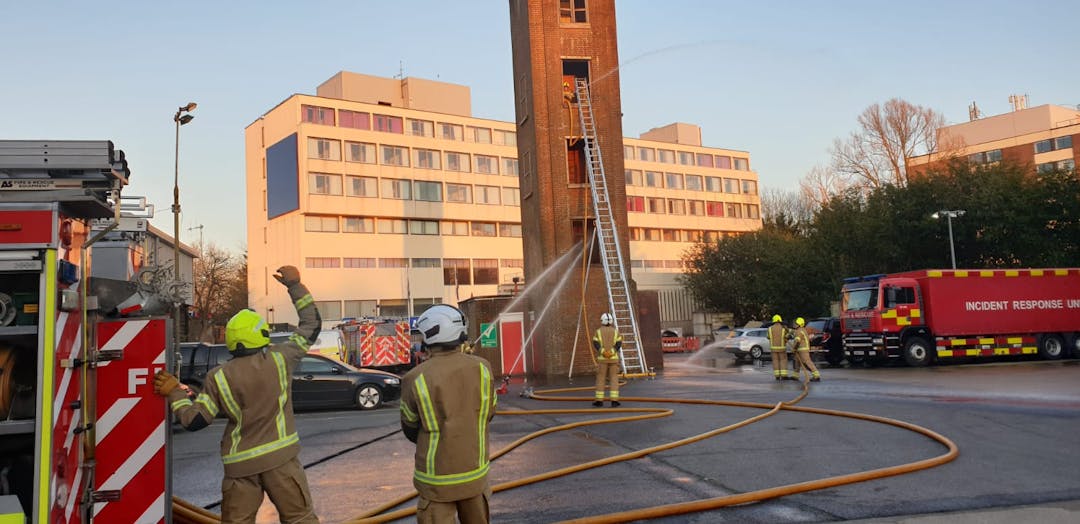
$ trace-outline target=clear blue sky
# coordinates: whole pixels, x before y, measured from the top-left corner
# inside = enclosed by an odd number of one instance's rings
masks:
[[[243,128],[292,93],[314,93],[315,87],[341,69],[392,77],[403,61],[407,74],[471,86],[474,116],[513,120],[513,92],[507,2],[502,0],[416,1],[187,1],[183,2],[42,0],[4,2],[0,9],[0,34],[4,34],[4,51],[0,56],[0,139],[109,139],[126,152],[134,175],[126,194],[147,196],[157,206],[155,225],[171,233],[174,127],[172,116],[178,106],[197,101],[196,120],[182,129],[180,167],[183,240],[194,241],[199,233],[186,228],[203,224],[206,239],[233,251],[245,248]],[[826,162],[829,144],[853,130],[857,114],[870,104],[897,97],[942,111],[951,123],[966,121],[968,104],[975,100],[986,116],[1009,111],[1008,95],[1028,93],[1031,104],[1080,105],[1080,1],[801,1],[617,0],[618,30],[625,134],[631,136],[678,120],[702,125],[705,145],[750,151],[763,188],[794,186],[813,165]]]

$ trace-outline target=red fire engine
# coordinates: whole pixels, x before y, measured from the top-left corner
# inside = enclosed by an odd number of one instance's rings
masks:
[[[414,363],[414,354],[408,321],[395,319],[363,319],[346,321],[338,326],[344,342],[344,354],[342,360],[356,367],[384,369],[393,372],[402,372],[410,368]]]
[[[152,393],[152,374],[166,366],[169,321],[166,317],[106,318],[102,312],[119,304],[106,296],[109,285],[91,278],[92,245],[121,223],[120,192],[130,176],[123,154],[107,141],[0,141],[0,478],[0,522],[48,523],[165,522],[171,503],[167,446],[170,434],[165,403]],[[90,228],[94,219],[105,225],[98,232]]]

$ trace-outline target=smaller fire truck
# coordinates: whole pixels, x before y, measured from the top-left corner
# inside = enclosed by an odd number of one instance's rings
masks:
[[[398,319],[372,318],[346,321],[336,327],[341,333],[344,344],[342,360],[355,367],[380,369],[396,373],[403,373],[415,365],[417,357],[410,334],[409,320]]]
[[[170,522],[171,495],[168,445],[171,435],[166,403],[152,392],[153,373],[167,367],[170,320],[134,303],[123,306],[142,311],[138,317],[119,317],[116,307],[131,296],[129,282],[91,277],[92,246],[109,232],[124,227],[120,193],[130,175],[124,155],[108,141],[48,141],[0,140],[0,522],[29,522],[35,524]]]

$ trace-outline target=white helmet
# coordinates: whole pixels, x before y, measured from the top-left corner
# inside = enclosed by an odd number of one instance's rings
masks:
[[[601,324],[606,326],[614,324],[613,323],[613,316],[609,313],[603,313],[601,316]]]
[[[440,345],[445,346],[455,346],[467,340],[467,321],[462,311],[455,307],[443,304],[439,304],[431,307],[424,311],[416,321],[416,327],[422,335],[424,344],[430,346]]]

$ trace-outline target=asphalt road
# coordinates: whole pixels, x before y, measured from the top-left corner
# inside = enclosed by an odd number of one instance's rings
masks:
[[[899,419],[932,429],[958,444],[958,459],[932,469],[707,512],[666,518],[657,522],[826,522],[1018,506],[1080,500],[1080,360],[1051,362],[1035,361],[953,365],[918,369],[903,367],[856,369],[822,367],[823,382],[810,384],[810,394],[798,405],[858,412]],[[754,424],[691,445],[495,494],[491,508],[494,522],[539,523],[720,496],[917,461],[945,453],[943,445],[904,429],[868,422],[784,410]],[[396,402],[371,412],[337,411],[298,414],[303,464],[321,461],[307,469],[318,513],[324,523],[341,522],[411,490],[412,446],[399,432]],[[760,414],[761,409],[698,405],[664,405],[676,409],[672,417],[649,421],[593,426],[556,433],[529,442],[493,463],[491,480],[494,484],[692,436]],[[797,397],[802,385],[772,380],[770,368],[757,364],[736,365],[721,355],[718,368],[703,366],[709,354],[667,355],[665,372],[654,380],[636,380],[623,388],[623,397],[733,400],[773,404]],[[173,442],[174,494],[202,506],[218,501],[221,466],[216,453],[224,424],[220,421],[199,433],[176,432]],[[594,409],[596,415],[497,416],[491,426],[493,451],[536,429],[603,415],[606,409]],[[521,398],[519,383],[499,399],[501,410],[589,406],[588,401],[552,402]],[[271,504],[265,502],[258,522],[277,522]],[[660,405],[640,402],[625,402],[623,407]],[[591,385],[591,377],[583,377],[576,385]]]

